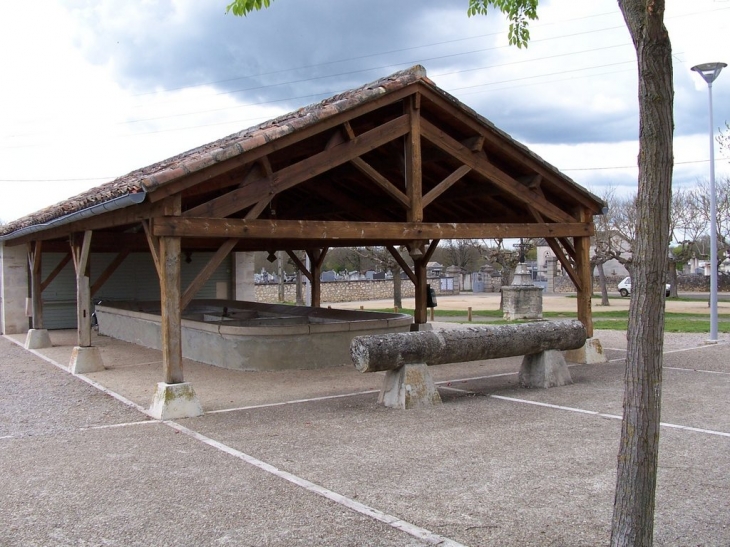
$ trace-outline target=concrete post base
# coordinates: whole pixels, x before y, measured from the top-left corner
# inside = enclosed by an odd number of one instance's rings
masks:
[[[387,371],[381,391],[378,402],[389,408],[407,409],[441,404],[441,399],[426,364],[416,364],[414,365],[405,365],[394,370]]]
[[[524,356],[519,376],[519,382],[523,387],[532,388],[547,388],[567,385],[573,383],[569,370],[561,352],[557,350],[547,350],[543,352]]]
[[[168,384],[163,382],[159,382],[149,411],[151,416],[157,419],[164,420],[201,416],[204,412],[191,384],[186,382],[174,384]]]
[[[564,352],[565,359],[570,362],[584,364],[595,364],[607,362],[607,358],[603,350],[600,340],[597,338],[587,338],[583,347],[573,350],[568,350]]]
[[[430,323],[414,323],[410,325],[410,332],[428,331],[432,331],[434,326]]]
[[[47,329],[30,329],[26,335],[25,348],[28,349],[39,349],[53,347]]]
[[[106,370],[105,369],[98,347],[92,346],[87,347],[77,346],[73,349],[69,367],[70,372],[74,374],[84,374]]]

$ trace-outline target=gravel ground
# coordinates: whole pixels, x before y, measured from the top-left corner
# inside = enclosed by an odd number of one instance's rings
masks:
[[[580,546],[608,544],[620,426],[626,335],[618,331],[596,331],[610,361],[604,364],[570,366],[574,384],[547,390],[525,390],[516,385],[520,358],[447,365],[432,369],[444,403],[439,407],[399,412],[376,404],[381,375],[356,374],[351,367],[279,373],[239,373],[186,361],[186,376],[194,385],[207,413],[200,418],[158,422],[47,361],[67,364],[73,333],[51,332],[55,347],[31,354],[7,337],[0,338],[0,487],[0,546],[90,545],[252,545],[362,545]],[[730,546],[730,365],[727,336],[716,345],[704,345],[706,335],[666,335],[663,401],[655,531],[655,546]],[[94,337],[109,369],[87,377],[145,407],[161,371],[159,353],[109,339]],[[463,328],[453,323],[436,323],[435,328]]]

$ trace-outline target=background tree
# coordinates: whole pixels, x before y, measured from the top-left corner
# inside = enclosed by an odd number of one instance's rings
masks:
[[[478,268],[481,257],[481,246],[477,240],[471,239],[463,240],[447,240],[440,243],[439,248],[440,252],[437,261],[441,262],[443,266],[456,266],[468,272],[474,271]]]
[[[669,225],[673,160],[673,88],[671,44],[664,22],[665,0],[617,0],[636,52],[638,72],[639,132],[638,182],[636,238],[633,256],[632,293],[629,312],[627,358],[622,427],[618,458],[617,478],[611,532],[611,546],[652,546],[659,434],[664,324],[664,283],[668,261]],[[485,14],[491,6],[505,14],[510,22],[509,41],[519,47],[526,46],[529,39],[528,22],[537,18],[538,0],[469,0],[468,15]],[[269,5],[271,0],[234,0],[227,8],[238,16]]]

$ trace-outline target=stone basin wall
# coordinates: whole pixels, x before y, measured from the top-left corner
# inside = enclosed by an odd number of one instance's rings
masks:
[[[321,368],[330,366],[351,365],[349,350],[351,340],[358,335],[409,331],[413,317],[403,314],[340,310],[223,300],[201,300],[192,302],[183,315],[182,326],[182,357],[225,368],[254,371]],[[159,302],[113,302],[95,307],[100,334],[154,349],[161,349],[160,310]]]

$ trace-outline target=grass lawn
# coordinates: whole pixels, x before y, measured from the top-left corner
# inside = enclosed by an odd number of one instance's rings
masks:
[[[676,333],[710,333],[709,315],[665,312],[665,331]],[[593,311],[594,328],[604,330],[627,330],[628,320],[628,311],[624,310],[614,311]],[[476,310],[471,313],[474,319],[471,324],[487,323],[492,324],[507,324],[512,322],[502,320],[502,312],[498,310]],[[448,310],[435,308],[434,318],[453,318],[460,323],[468,323],[460,318],[466,318],[466,312],[462,310]],[[577,319],[576,313],[560,312],[543,312],[543,317],[547,319]],[[722,333],[730,333],[730,314],[719,314],[718,319],[718,331]],[[413,315],[413,309],[399,309],[399,312]],[[386,308],[373,311],[392,312],[394,308]],[[480,321],[481,318],[488,321]]]

